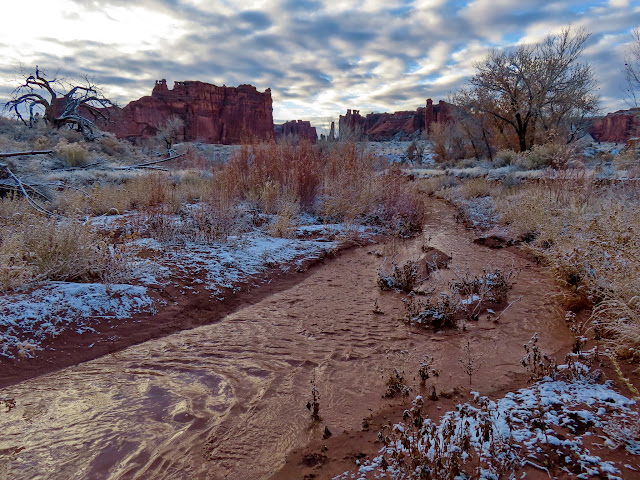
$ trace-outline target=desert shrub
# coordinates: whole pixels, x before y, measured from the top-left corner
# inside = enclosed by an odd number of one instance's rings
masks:
[[[514,150],[508,149],[504,149],[497,152],[494,159],[494,165],[499,166],[510,165],[515,163],[519,155]]]
[[[281,185],[276,181],[268,180],[263,184],[257,186],[255,190],[250,190],[247,195],[248,199],[254,203],[258,209],[265,213],[274,214],[277,212],[278,201],[281,194]]]
[[[56,196],[55,205],[58,212],[65,215],[86,214],[92,215],[119,214],[131,209],[140,209],[155,208],[161,206],[168,212],[177,213],[183,204],[194,202],[201,199],[209,199],[213,181],[198,174],[192,173],[171,177],[167,174],[155,172],[137,175],[122,182],[121,181],[96,183],[92,186],[66,190],[64,194]]]
[[[22,223],[14,226],[8,231],[4,229],[0,246],[0,289],[6,290],[27,284],[46,280],[83,282],[96,281],[110,281],[118,274],[124,272],[124,264],[120,264],[104,238],[87,225],[72,219],[58,220],[32,215],[26,217]]]
[[[308,209],[313,209],[315,201],[321,187],[324,159],[320,152],[309,142],[303,141],[296,144],[284,143],[279,144],[271,143],[265,143],[243,146],[241,150],[232,155],[225,169],[238,185],[239,193],[246,198],[249,192],[254,192],[253,198],[265,184],[279,185],[281,193],[285,191],[298,197],[303,208]]]
[[[414,288],[418,279],[418,266],[417,262],[408,259],[402,266],[398,266],[395,262],[392,262],[392,271],[388,274],[384,272],[382,268],[378,270],[377,284],[381,290],[394,290],[403,291],[408,293],[414,290]]]
[[[392,229],[398,236],[407,236],[422,230],[425,216],[423,193],[418,182],[412,181],[398,170],[390,169],[388,174],[376,178],[375,185],[380,194],[379,202],[381,209],[378,214]]]
[[[469,271],[458,275],[458,280],[451,283],[451,289],[462,297],[471,298],[477,298],[478,302],[488,301],[494,303],[501,303],[506,301],[508,293],[512,286],[516,273],[513,271],[505,272],[499,268],[492,271],[485,271],[480,275],[474,275]]]
[[[185,239],[183,233],[183,223],[180,217],[174,213],[165,205],[159,205],[142,210],[138,210],[135,214],[129,221],[130,227],[140,236],[152,238],[162,243],[184,243]]]
[[[86,164],[90,158],[90,153],[84,142],[70,143],[64,138],[61,138],[55,148],[57,155],[70,166],[80,166]]]
[[[514,173],[510,172],[502,178],[501,177],[500,184],[506,189],[510,189],[522,185],[522,179]]]
[[[398,170],[393,170],[387,175],[379,175],[380,161],[364,145],[345,141],[333,142],[315,146],[304,140],[297,143],[283,142],[279,143],[246,145],[232,155],[228,163],[214,172],[214,180],[225,193],[225,197],[246,201],[253,207],[265,213],[278,213],[280,206],[288,203],[290,198],[296,198],[301,210],[320,215],[328,221],[343,221],[347,223],[381,222],[403,236],[421,229],[424,212],[418,185],[411,185],[407,177]],[[278,215],[282,222],[288,215]]]
[[[22,195],[12,194],[4,197],[0,197],[0,227],[0,240],[2,237],[4,231],[6,233],[5,227],[22,223],[27,216],[33,213],[33,211],[26,200]]]
[[[549,198],[542,192],[535,187],[527,186],[527,187],[519,189],[510,195],[498,198],[496,202],[496,208],[501,217],[501,221],[510,226],[520,240],[525,241],[531,241],[538,237],[542,230],[544,222],[549,220],[551,216]]]
[[[321,199],[320,212],[325,216],[332,219],[350,221],[368,216],[375,210],[378,204],[380,193],[374,184],[376,159],[374,155],[359,144],[344,142],[335,142],[326,153],[326,165],[323,194]]]
[[[425,195],[430,195],[441,196],[442,191],[448,189],[460,186],[462,183],[459,179],[446,173],[445,174],[420,180],[421,190]]]
[[[92,145],[96,150],[109,156],[114,157],[120,160],[125,160],[133,154],[132,150],[132,145],[128,142],[124,140],[120,140],[112,134],[103,134],[100,138],[95,141]]]
[[[406,156],[409,162],[421,165],[423,161],[424,154],[426,146],[424,141],[419,141],[413,140],[407,148],[406,152]]]
[[[598,333],[605,337],[605,343],[613,349],[617,354],[623,358],[632,358],[635,360],[640,358],[640,296],[634,296],[628,299],[622,298],[612,298],[605,300],[597,305],[594,309],[592,314],[592,318],[595,323]]]
[[[558,372],[556,363],[554,359],[543,352],[538,345],[539,337],[538,333],[536,332],[528,343],[523,345],[526,353],[520,361],[521,365],[527,370],[530,376],[530,381],[538,381],[548,376],[549,377],[554,378]]]
[[[519,457],[514,438],[510,431],[505,432],[502,425],[505,421],[498,412],[496,404],[485,397],[478,397],[478,408],[467,404],[458,406],[458,410],[445,415],[438,425],[423,415],[424,399],[420,396],[413,401],[412,407],[404,412],[402,423],[384,426],[378,436],[384,446],[380,468],[393,472],[393,478],[415,478],[451,480],[463,478],[499,478],[525,463]]]
[[[101,184],[99,183],[91,187],[83,189],[68,189],[62,194],[57,195],[54,203],[54,207],[57,212],[63,215],[73,216],[78,215],[91,215],[120,214],[131,208],[134,202],[134,195],[127,189],[125,184]]]
[[[63,139],[72,144],[75,143],[81,143],[84,139],[82,133],[73,128],[67,128],[63,127],[56,130],[55,133],[60,139]]]
[[[292,196],[287,197],[283,196],[277,201],[277,209],[275,217],[269,225],[269,231],[270,235],[278,237],[289,238],[295,236],[295,229],[296,225],[295,220],[299,213],[299,203],[298,199]]]
[[[397,368],[393,368],[389,374],[386,380],[385,384],[386,388],[384,396],[388,398],[395,397],[399,395],[405,396],[410,393],[410,389],[405,383],[404,372]]]
[[[463,182],[462,189],[462,193],[465,198],[478,198],[488,196],[490,196],[495,188],[492,182],[485,178],[472,178],[474,179],[469,179]]]
[[[569,144],[553,142],[544,144],[534,145],[530,151],[523,153],[519,155],[516,163],[525,168],[531,170],[546,168],[550,167],[558,169],[566,168],[575,156],[575,147]]]
[[[43,150],[49,148],[50,144],[49,139],[48,137],[43,135],[43,136],[38,137],[35,141],[33,145],[34,149],[39,150]]]
[[[180,207],[180,200],[176,195],[176,187],[167,174],[156,172],[154,173],[136,176],[125,183],[125,190],[128,194],[131,200],[131,208],[137,208],[156,207],[162,205],[165,210],[176,214]]]
[[[619,154],[614,157],[614,164],[617,170],[630,170],[638,166],[640,162],[640,157],[637,148],[624,148]]]
[[[454,293],[442,293],[435,301],[429,298],[417,300],[415,297],[411,296],[404,301],[405,309],[404,321],[410,324],[432,329],[437,330],[444,328],[455,328],[457,325],[457,316],[461,307],[460,299],[458,295]]]
[[[159,235],[165,237],[157,239],[167,241],[192,242],[202,244],[209,244],[213,242],[226,239],[229,235],[240,233],[244,230],[242,226],[243,216],[239,209],[233,207],[229,208],[220,208],[208,203],[201,202],[194,205],[184,205],[179,213],[179,220],[169,214],[165,214],[164,224],[166,231],[160,230]]]

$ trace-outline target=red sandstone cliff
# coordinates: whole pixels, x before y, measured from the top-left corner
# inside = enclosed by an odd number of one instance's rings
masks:
[[[359,135],[367,136],[371,140],[389,140],[407,137],[419,131],[429,132],[433,123],[447,123],[450,119],[452,106],[442,100],[434,106],[432,100],[428,98],[426,107],[421,107],[414,111],[403,111],[392,113],[371,113],[364,117],[360,115],[359,110],[348,110],[346,115],[339,117],[339,126],[341,135],[349,134],[346,132],[353,132]]]
[[[315,127],[312,127],[309,121],[293,120],[294,121],[289,121],[279,125],[274,125],[275,137],[278,138],[289,136],[295,136],[299,138],[308,140],[313,143],[317,143],[317,132]]]
[[[633,108],[629,110],[622,110],[608,114],[604,117],[594,119],[589,132],[596,141],[625,143],[631,138],[640,136],[640,108]]]
[[[146,138],[154,136],[158,126],[172,116],[179,116],[184,122],[184,128],[179,140],[204,142],[209,143],[236,144],[246,139],[272,140],[274,135],[271,92],[268,88],[264,93],[258,92],[256,88],[250,85],[241,85],[237,87],[218,86],[198,81],[175,82],[173,90],[167,89],[166,80],[159,80],[156,84],[151,95],[132,102],[121,109],[111,109],[110,122],[99,124],[102,129],[113,133],[120,138]]]

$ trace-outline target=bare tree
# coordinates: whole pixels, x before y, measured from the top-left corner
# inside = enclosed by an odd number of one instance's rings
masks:
[[[23,73],[24,82],[13,91],[11,100],[5,104],[4,109],[15,114],[25,125],[32,126],[42,116],[45,122],[55,128],[60,128],[64,126],[74,127],[90,140],[96,138],[95,132],[97,128],[94,122],[98,119],[108,120],[109,107],[116,105],[105,97],[95,83],[87,76],[81,78],[80,82],[71,82],[64,79],[48,78],[47,74],[36,66],[34,74]]]
[[[533,144],[564,136],[568,142],[576,138],[585,117],[596,112],[598,100],[594,94],[597,84],[590,66],[578,61],[591,34],[581,29],[573,33],[569,27],[557,35],[551,35],[538,44],[519,46],[511,50],[494,50],[481,62],[476,65],[477,73],[470,81],[471,87],[464,95],[471,101],[465,106],[474,112],[488,115],[501,124],[500,128],[509,129],[515,134],[520,151],[529,150]]]
[[[633,106],[637,107],[640,106],[640,27],[637,27],[632,31],[633,41],[625,59],[625,71],[628,93],[630,99]]]
[[[185,123],[180,117],[173,115],[160,124],[157,130],[156,135],[157,138],[165,143],[169,157],[173,152],[172,147],[178,140],[184,128]]]

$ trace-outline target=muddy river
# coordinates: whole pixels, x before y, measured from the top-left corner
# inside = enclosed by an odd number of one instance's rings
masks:
[[[522,346],[538,330],[544,350],[552,353],[565,348],[569,339],[558,307],[553,282],[541,268],[511,250],[494,250],[473,244],[471,234],[455,222],[452,208],[435,201],[423,235],[412,240],[353,249],[315,268],[298,284],[230,315],[216,323],[147,342],[104,357],[23,382],[0,390],[0,396],[16,399],[16,407],[7,413],[0,411],[0,478],[25,479],[200,479],[262,479],[281,469],[287,452],[321,433],[319,429],[328,424],[334,434],[359,428],[364,418],[381,405],[386,374],[394,367],[403,369],[412,383],[424,353],[432,355],[441,371],[439,388],[445,389],[469,383],[457,362],[467,338],[483,364],[473,378],[473,388],[488,393],[509,384],[515,372],[522,372],[518,362],[524,353]],[[385,259],[372,251],[399,258],[418,258],[425,243],[452,256],[451,268],[428,281],[446,282],[457,269],[479,271],[484,267],[520,270],[509,299],[523,298],[510,307],[497,324],[484,318],[467,324],[465,330],[434,333],[405,325],[397,319],[403,314],[402,294],[381,291],[376,287],[377,269]],[[305,406],[310,397],[312,376],[320,393],[321,426],[312,426]],[[382,314],[373,312],[376,302]]]

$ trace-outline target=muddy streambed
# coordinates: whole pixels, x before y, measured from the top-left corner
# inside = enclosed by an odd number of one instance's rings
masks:
[[[473,389],[487,394],[509,385],[523,372],[518,362],[524,352],[522,345],[540,331],[542,348],[551,354],[566,348],[569,340],[552,281],[542,269],[514,251],[495,250],[473,244],[471,234],[454,221],[454,209],[434,200],[423,236],[406,241],[354,249],[312,270],[300,283],[229,315],[217,323],[146,342],[107,356],[32,379],[0,390],[0,397],[16,399],[16,407],[9,412],[0,411],[0,478],[25,479],[107,478],[204,479],[265,479],[282,467],[288,452],[320,436],[325,424],[336,434],[360,429],[361,421],[389,401],[383,399],[385,377],[395,366],[405,371],[409,383],[414,385],[419,363],[425,352],[435,358],[439,370],[438,389],[467,388],[468,380],[457,361],[468,338],[483,364],[473,378]],[[437,275],[444,283],[456,268],[481,272],[483,268],[517,268],[520,272],[509,299],[521,298],[495,323],[482,316],[478,322],[467,322],[465,330],[433,332],[402,324],[398,319],[403,313],[402,294],[381,291],[376,287],[377,270],[385,258],[418,258],[425,243],[451,256],[450,270]],[[314,375],[320,395],[321,424],[312,426],[305,406],[310,397],[310,380]],[[382,313],[374,313],[375,302]]]

